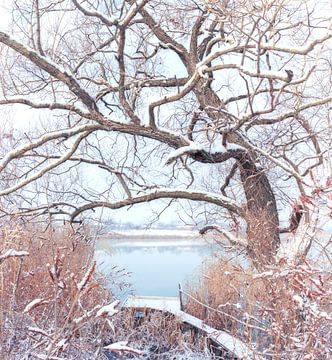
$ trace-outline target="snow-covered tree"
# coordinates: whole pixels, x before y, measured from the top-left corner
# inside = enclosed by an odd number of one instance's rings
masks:
[[[16,0],[12,6],[12,26],[0,31],[1,55],[1,107],[13,109],[12,135],[3,125],[0,170],[2,174],[0,195],[3,215],[17,212],[39,214],[46,211],[66,216],[75,222],[98,208],[117,209],[160,199],[184,199],[199,205],[206,221],[197,218],[201,231],[218,230],[234,245],[244,248],[255,267],[261,270],[285,258],[294,260],[306,255],[312,243],[312,233],[308,233],[308,224],[312,224],[319,200],[328,209],[331,193],[330,161],[331,147],[331,41],[332,35],[329,2],[287,0],[237,1],[196,1],[126,0],[122,1],[42,0]],[[240,239],[219,226],[226,221],[233,225],[246,225],[246,238]],[[294,237],[291,247],[281,249],[280,231],[300,232],[301,236]],[[292,221],[288,229],[282,229],[280,216],[293,210]],[[19,200],[14,207],[13,193]],[[31,131],[23,124],[26,120],[30,125]],[[183,205],[188,212],[191,205]]]

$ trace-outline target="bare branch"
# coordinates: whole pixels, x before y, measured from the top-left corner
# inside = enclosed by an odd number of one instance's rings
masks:
[[[96,111],[97,109],[94,99],[88,94],[88,92],[81,87],[75,77],[45,57],[40,55],[32,49],[20,43],[10,36],[4,32],[0,31],[0,42],[6,45],[12,49],[19,53],[34,63],[38,67],[42,69],[52,76],[56,78],[67,85],[70,90],[79,98],[88,109],[92,111]]]
[[[132,196],[132,198],[114,202],[102,201],[92,202],[82,206],[72,213],[71,220],[72,221],[83,212],[89,210],[100,207],[103,207],[111,209],[117,209],[131,205],[145,202],[149,202],[154,200],[167,198],[184,199],[195,201],[202,201],[221,206],[237,214],[242,214],[242,208],[231,199],[217,194],[207,192],[197,191],[168,189],[166,188],[160,188],[144,194],[136,196]]]
[[[230,232],[226,230],[219,226],[215,225],[208,225],[199,230],[199,232],[202,236],[203,235],[210,231],[216,231],[221,234],[234,246],[240,246],[245,248],[247,247],[247,243],[246,240],[235,236]]]

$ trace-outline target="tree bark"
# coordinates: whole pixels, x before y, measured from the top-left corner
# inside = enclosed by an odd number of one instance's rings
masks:
[[[262,269],[269,265],[272,265],[280,245],[279,228],[279,221],[275,197],[266,174],[258,169],[248,154],[237,160],[239,165],[241,178],[245,193],[247,202],[246,207],[247,237],[248,237],[248,254],[257,269]]]
[[[249,150],[240,152],[234,152],[234,157],[238,164],[242,183],[246,198],[245,218],[247,225],[248,254],[255,267],[260,270],[274,263],[277,252],[280,245],[279,228],[279,220],[275,197],[266,174],[255,166],[255,154]],[[221,113],[218,109],[222,109],[223,105],[216,93],[201,79],[201,83],[196,87],[195,94],[201,106],[212,120],[216,122],[216,128],[221,124],[232,120],[225,118],[225,114]],[[234,134],[229,134],[235,144],[242,145],[239,137]]]

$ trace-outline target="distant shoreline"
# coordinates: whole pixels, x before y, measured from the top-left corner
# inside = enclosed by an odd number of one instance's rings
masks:
[[[99,240],[112,240],[110,239],[119,240],[135,240],[133,239],[142,240],[156,240],[160,239],[165,240],[170,239],[168,240],[201,239],[208,239],[212,237],[210,235],[206,236],[206,235],[203,236],[199,234],[198,230],[195,231],[191,230],[185,230],[153,229],[143,230],[116,230],[103,234],[99,236]]]

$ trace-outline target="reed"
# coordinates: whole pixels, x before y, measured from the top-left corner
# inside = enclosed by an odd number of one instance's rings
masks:
[[[272,359],[327,359],[332,344],[331,289],[331,272],[323,271],[308,261],[303,261],[301,266],[274,267],[265,272],[259,273],[251,268],[246,268],[222,259],[215,262],[208,262],[202,267],[200,276],[187,284],[186,291],[191,295],[186,297],[186,311],[195,316],[200,318],[214,328],[228,331],[248,344],[259,354]]]
[[[51,358],[64,357],[69,359],[78,358],[83,359],[92,358],[97,352],[101,352],[109,330],[106,319],[95,317],[97,309],[113,300],[105,285],[105,279],[95,271],[93,260],[93,247],[88,241],[81,228],[74,229],[69,226],[63,226],[57,229],[50,224],[44,229],[40,226],[29,224],[20,225],[18,221],[13,220],[10,224],[1,226],[0,243],[1,254],[8,253],[8,249],[17,256],[9,256],[0,260],[1,292],[1,359],[20,359],[29,354],[34,358]]]

